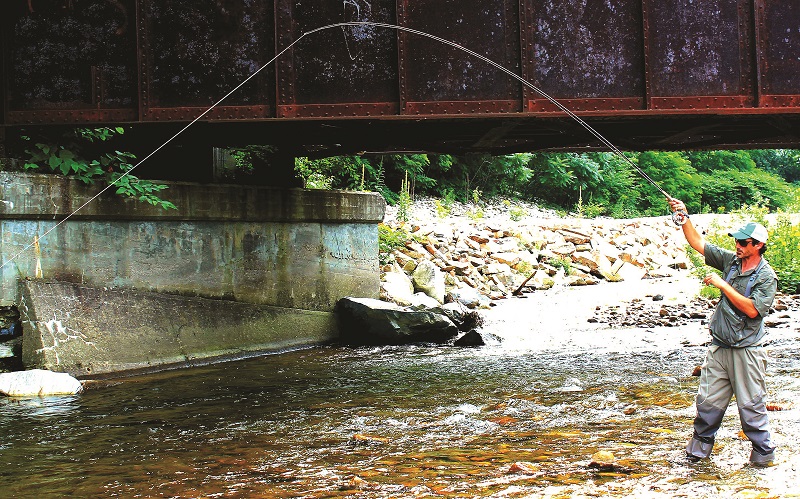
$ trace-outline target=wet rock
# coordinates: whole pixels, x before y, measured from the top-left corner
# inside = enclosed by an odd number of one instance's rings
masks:
[[[424,293],[420,292],[413,294],[410,301],[409,306],[416,308],[435,308],[441,305],[438,301]]]
[[[536,464],[529,462],[519,461],[512,464],[509,468],[508,473],[534,474],[538,471],[538,467]]]
[[[351,439],[351,443],[360,444],[382,444],[387,443],[390,439],[383,437],[379,437],[362,434],[356,434],[353,435]]]
[[[481,334],[477,330],[473,329],[463,335],[454,342],[454,346],[463,347],[473,347],[482,346],[486,345],[486,342]]]
[[[608,468],[612,467],[616,459],[613,453],[605,450],[601,450],[593,454],[591,458],[590,467],[601,468]]]
[[[421,342],[444,343],[456,336],[459,330],[448,317],[443,314],[427,309],[418,310],[375,299],[346,297],[339,300],[335,308],[336,317],[340,333],[340,342],[349,345],[396,345]]]
[[[454,289],[448,293],[449,299],[459,303],[468,308],[473,309],[484,308],[489,308],[489,298],[473,288],[469,287],[464,288]]]
[[[767,411],[780,411],[787,410],[791,408],[791,404],[773,403],[767,403],[766,406]]]
[[[483,325],[483,318],[480,313],[474,310],[465,309],[460,304],[451,302],[439,307],[431,309],[435,312],[441,313],[449,318],[457,327],[460,331],[465,332],[479,327]]]
[[[7,396],[22,397],[59,395],[73,395],[82,391],[82,385],[80,381],[66,373],[57,373],[45,370],[36,369],[25,371],[20,371],[0,374],[0,393]]]

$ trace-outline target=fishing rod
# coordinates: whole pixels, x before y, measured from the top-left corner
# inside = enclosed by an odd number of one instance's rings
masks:
[[[385,28],[409,33],[431,39],[460,50],[487,63],[512,77],[550,102],[576,122],[637,172],[669,200],[674,199],[643,170],[610,141],[568,108],[544,91],[507,68],[487,57],[450,40],[422,31],[394,24],[365,21],[346,21],[318,27],[304,33],[280,51],[272,58],[190,122],[116,179],[58,222],[39,237],[37,241],[41,240],[127,176],[132,174],[135,169],[173,141],[261,72],[303,39],[318,32],[334,28],[357,27],[355,26]],[[672,213],[672,219],[675,224],[684,225],[688,219],[688,213],[684,210],[679,210]],[[38,243],[32,242],[0,265],[0,270]]]
[[[560,102],[541,89],[500,64],[485,56],[454,42],[420,30],[392,24],[362,21],[351,21],[332,24],[314,29],[305,33],[297,40],[293,44],[308,35],[333,27],[358,26],[367,26],[380,27],[402,31],[432,39],[441,43],[458,49],[491,65],[512,77],[547,100],[575,121],[636,171],[643,178],[658,190],[669,201],[675,199],[669,194],[641,168],[628,157],[614,144],[576,114]],[[688,219],[688,213],[684,210],[679,210],[672,213],[672,221],[679,226],[684,225]]]

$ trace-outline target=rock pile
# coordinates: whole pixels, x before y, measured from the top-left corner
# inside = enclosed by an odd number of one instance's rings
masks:
[[[682,326],[692,322],[707,324],[717,300],[694,297],[691,302],[684,304],[669,304],[662,302],[659,294],[642,299],[636,299],[610,306],[597,307],[589,322],[606,324],[613,327],[673,327]],[[800,310],[800,295],[789,295],[778,292],[769,314],[765,319],[765,327],[772,328],[789,327],[794,323],[793,316],[788,312]]]
[[[549,288],[555,285],[592,285],[602,280],[618,281],[671,276],[679,269],[686,269],[689,265],[684,248],[686,243],[679,229],[667,217],[630,220],[537,218],[529,217],[516,221],[507,214],[496,214],[490,218],[472,219],[465,217],[451,217],[446,222],[433,216],[420,216],[404,224],[388,217],[384,224],[391,230],[406,230],[412,238],[403,246],[383,256],[381,299],[404,305],[434,306],[451,301],[459,302],[470,308],[488,308],[493,300],[502,299],[526,291]]]
[[[617,305],[596,308],[594,316],[588,322],[601,323],[616,327],[673,327],[682,326],[694,321],[706,322],[715,303],[714,301],[701,298],[696,298],[687,304],[671,304],[659,303],[659,295],[642,299],[635,299],[630,302]]]

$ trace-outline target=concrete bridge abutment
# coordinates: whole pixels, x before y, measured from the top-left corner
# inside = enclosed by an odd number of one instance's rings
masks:
[[[386,204],[378,194],[246,186],[170,183],[162,196],[178,206],[178,210],[166,210],[117,196],[110,189],[67,220],[63,220],[100,190],[71,179],[50,175],[0,172],[0,254],[5,265],[0,276],[0,301],[20,307],[23,330],[23,362],[26,368],[44,368],[84,377],[138,370],[153,370],[247,356],[325,343],[339,336],[332,311],[339,298],[346,296],[376,297],[380,293],[377,224],[382,220]]]

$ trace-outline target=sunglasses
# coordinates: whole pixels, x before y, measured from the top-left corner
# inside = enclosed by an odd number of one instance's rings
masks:
[[[755,241],[751,239],[736,239],[736,244],[742,247],[746,247],[750,244],[755,244]]]

